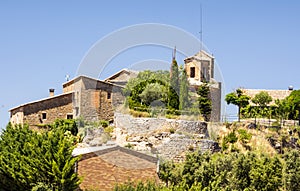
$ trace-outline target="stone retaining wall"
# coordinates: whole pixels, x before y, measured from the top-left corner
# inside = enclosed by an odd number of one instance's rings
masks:
[[[210,150],[216,152],[219,148],[217,143],[209,139],[208,131],[206,122],[196,121],[192,121],[158,118],[136,118],[126,114],[115,113],[114,121],[115,129],[113,137],[120,146],[129,146],[135,150],[156,156],[157,155],[162,158],[167,159],[171,159],[177,161],[182,161],[187,151],[199,150],[203,152]]]

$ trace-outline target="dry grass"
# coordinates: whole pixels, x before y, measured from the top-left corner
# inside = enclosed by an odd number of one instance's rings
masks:
[[[229,128],[226,128],[226,125],[220,125],[216,131],[216,127],[213,127],[213,131],[218,133],[219,140],[220,140],[234,130],[236,131],[239,129],[245,129],[247,132],[252,134],[252,137],[248,143],[242,143],[242,141],[238,140],[233,146],[242,152],[247,152],[249,148],[253,151],[257,151],[258,152],[267,154],[272,155],[276,154],[276,151],[267,140],[267,135],[271,135],[269,134],[273,132],[270,132],[266,129],[256,130],[258,129],[248,129],[246,123],[234,123],[236,124],[231,124]],[[238,132],[237,135],[238,137]]]

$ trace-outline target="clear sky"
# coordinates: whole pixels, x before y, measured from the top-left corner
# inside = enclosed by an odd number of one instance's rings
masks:
[[[0,102],[0,127],[4,128],[9,119],[8,109],[24,103],[47,97],[49,88],[56,88],[56,95],[62,92],[61,84],[65,81],[65,74],[74,77],[82,59],[91,46],[106,35],[114,31],[127,26],[144,23],[158,23],[176,26],[198,37],[200,29],[200,5],[202,2],[203,18],[203,42],[214,55],[225,79],[226,94],[237,87],[271,89],[285,89],[292,84],[296,90],[300,88],[300,77],[299,73],[300,55],[299,51],[300,37],[300,1],[294,0],[283,1],[275,0],[202,0],[176,0],[125,0],[55,1],[23,1],[5,0],[0,2],[0,85],[1,89]],[[171,59],[171,51],[165,51],[165,55],[161,55],[163,51],[158,51],[153,47],[145,51],[137,50],[136,54],[143,55],[147,58]],[[177,62],[183,63],[182,59]]]

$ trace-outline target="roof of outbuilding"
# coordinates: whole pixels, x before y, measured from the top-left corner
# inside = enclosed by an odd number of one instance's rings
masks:
[[[120,151],[133,156],[146,160],[153,163],[157,163],[158,159],[155,157],[129,149],[122,147],[114,143],[110,143],[102,146],[93,147],[75,148],[72,153],[73,156],[77,156],[84,155],[92,153],[99,155],[105,154],[114,151]]]

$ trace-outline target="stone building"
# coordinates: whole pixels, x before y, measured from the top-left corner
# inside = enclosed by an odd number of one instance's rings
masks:
[[[11,109],[10,112],[11,116],[10,120],[12,124],[21,124],[26,123],[32,127],[36,127],[45,124],[53,123],[56,118],[69,119],[81,117],[84,119],[92,121],[102,120],[106,120],[110,121],[113,120],[114,110],[119,104],[123,103],[122,86],[105,81],[103,81],[84,76],[80,76],[63,84],[63,93],[60,95],[54,96],[54,89],[50,89],[50,96],[47,98],[33,102],[27,103]]]
[[[272,98],[272,100],[269,105],[275,105],[275,102],[277,99],[280,100],[284,99],[289,96],[293,89],[292,87],[288,87],[290,88],[286,90],[275,90],[257,89],[240,89],[242,90],[244,94],[248,95],[251,99],[255,97],[255,95],[263,91],[268,93]],[[255,105],[255,104],[250,101],[250,105]]]
[[[184,60],[185,63],[184,66],[187,73],[189,84],[190,82],[191,89],[195,92],[199,86],[205,82],[209,84],[212,103],[211,121],[217,122],[220,121],[221,111],[221,82],[217,82],[214,78],[214,57],[208,53],[203,50],[202,50],[193,56],[189,57]]]
[[[129,181],[134,182],[141,181],[145,181],[149,180],[158,181],[157,171],[158,169],[158,159],[154,157],[144,154],[138,152],[130,149],[124,148],[114,144],[110,145],[104,145],[99,147],[79,148],[74,149],[73,154],[75,156],[81,155],[80,161],[78,163],[76,168],[79,176],[82,177],[82,182],[80,185],[80,190],[104,190],[102,191],[112,190],[116,184],[120,184],[125,183]]]
[[[69,92],[56,96],[53,95],[52,88],[50,97],[40,100],[33,102],[27,103],[11,109],[10,111],[11,115],[10,122],[13,124],[22,124],[27,123],[32,127],[36,127],[43,124],[47,124],[52,122],[58,118],[63,118],[67,119],[69,118],[73,118],[73,101],[72,97],[73,97],[72,92]]]
[[[127,83],[129,80],[129,79],[137,77],[138,73],[138,71],[135,71],[126,69],[122,69],[122,70],[105,79],[105,81],[110,83],[119,85],[124,87]]]

